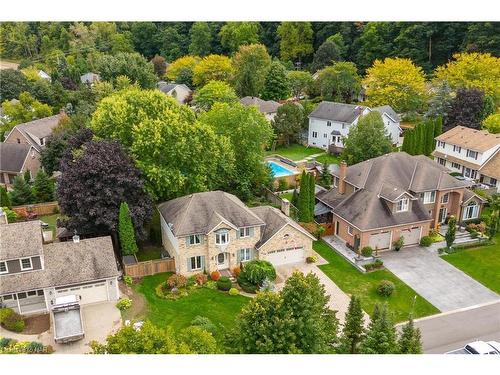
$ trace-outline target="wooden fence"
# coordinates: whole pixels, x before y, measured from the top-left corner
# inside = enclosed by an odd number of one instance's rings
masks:
[[[59,212],[58,202],[45,202],[47,203],[31,204],[32,205],[13,206],[12,209],[14,211],[20,216],[25,217],[31,212],[36,214],[39,216],[46,215],[50,215]]]
[[[175,272],[175,261],[172,257],[167,259],[161,259],[139,262],[135,264],[128,264],[124,265],[124,271],[125,275],[133,277],[142,277],[159,273],[170,272]]]

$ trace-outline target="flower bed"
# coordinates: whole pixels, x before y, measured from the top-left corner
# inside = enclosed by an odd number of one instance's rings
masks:
[[[54,352],[54,351],[51,345],[46,346],[39,342],[33,341],[32,342],[26,341],[19,342],[16,340],[8,338],[0,337],[0,354],[50,354]]]

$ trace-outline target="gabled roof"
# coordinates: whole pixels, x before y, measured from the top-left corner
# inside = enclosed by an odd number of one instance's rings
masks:
[[[356,120],[362,113],[367,107],[357,105],[341,103],[325,101],[322,101],[316,108],[309,116],[310,117],[346,123],[350,124]]]
[[[406,191],[406,190],[388,183],[383,183],[379,192],[379,196],[385,199],[390,202],[394,203],[404,195],[406,195],[410,198],[414,198],[411,194]]]
[[[164,93],[167,94],[171,92],[173,90],[178,87],[182,87],[189,91],[191,91],[191,90],[187,85],[183,84],[172,83],[168,83],[164,81],[160,81],[159,83],[158,81],[158,89]]]
[[[260,206],[251,208],[252,213],[253,212],[265,222],[265,226],[261,230],[261,237],[260,241],[256,245],[257,250],[267,242],[286,225],[289,225],[308,236],[313,240],[317,240],[309,233],[296,222],[289,217],[284,214],[279,210],[273,207],[269,206]]]
[[[453,128],[435,138],[436,140],[459,146],[479,152],[484,152],[500,145],[500,134],[492,134],[485,130],[479,130],[461,126],[457,126]]]
[[[246,106],[256,106],[260,112],[265,114],[274,113],[278,111],[276,110],[280,107],[280,103],[270,100],[266,101],[259,98],[257,97],[247,96],[240,99],[240,103]]]
[[[181,237],[193,234],[207,234],[224,219],[235,227],[239,228],[243,227],[260,226],[266,224],[234,195],[221,191],[196,193],[168,201],[161,204],[158,207],[160,213],[167,224],[172,224],[172,230],[175,236]]]
[[[492,178],[500,179],[500,148],[480,169],[480,173],[489,177],[494,177]]]
[[[32,221],[22,222],[0,225],[0,259],[3,260],[14,259],[32,256],[41,255],[42,251],[42,232],[41,221],[37,220]]]
[[[9,172],[13,172],[17,173],[21,172],[21,170],[30,151],[32,147],[31,145],[14,143],[5,143],[1,142],[0,145],[0,171]]]
[[[38,151],[40,152],[41,148],[39,144],[31,137],[34,136],[40,139],[45,138],[52,134],[53,129],[58,125],[61,116],[62,115],[58,114],[53,116],[47,117],[16,125],[13,129],[18,129],[26,138],[31,145]],[[6,139],[8,139],[12,131],[7,135]]]
[[[383,105],[385,106],[381,106],[373,108],[373,110],[378,112],[382,115],[385,113],[390,117],[396,122],[400,122],[401,121],[399,115],[394,111],[392,107],[388,105]]]
[[[88,72],[80,76],[80,79],[82,83],[91,83],[96,82],[100,80],[100,75],[92,72]]]

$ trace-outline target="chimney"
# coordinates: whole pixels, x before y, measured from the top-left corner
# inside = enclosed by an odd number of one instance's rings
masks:
[[[345,186],[345,179],[347,171],[347,165],[345,161],[341,161],[340,163],[339,176],[339,181],[338,190],[339,194],[344,194],[346,189]]]
[[[72,239],[74,243],[79,243],[80,241],[80,236],[78,235],[76,230],[75,229]]]
[[[290,202],[288,199],[284,198],[283,198],[281,202],[281,210],[286,216],[290,216]]]

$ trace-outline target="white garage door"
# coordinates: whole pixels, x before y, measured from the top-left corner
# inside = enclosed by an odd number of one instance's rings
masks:
[[[85,304],[107,301],[108,299],[107,291],[106,286],[106,282],[99,282],[101,283],[90,284],[70,287],[62,289],[56,290],[56,297],[59,297],[72,294],[81,296],[80,304],[84,305]]]
[[[391,233],[389,232],[382,232],[384,233],[373,234],[370,236],[369,245],[372,249],[386,249],[390,247]]]
[[[266,256],[266,260],[267,260],[276,266],[285,264],[301,262],[304,260],[304,251],[303,247],[297,247],[295,248],[291,248],[275,250],[269,251]]]
[[[400,234],[404,236],[404,244],[405,246],[418,244],[420,240],[420,227],[415,227],[410,230],[406,230],[401,232],[402,233]]]

